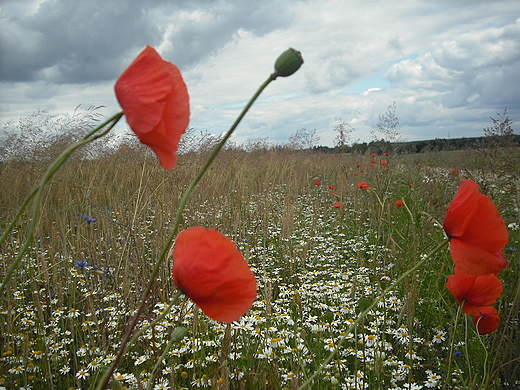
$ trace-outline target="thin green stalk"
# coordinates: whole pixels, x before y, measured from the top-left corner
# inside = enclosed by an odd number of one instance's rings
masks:
[[[469,357],[469,353],[468,346],[469,345],[468,340],[469,329],[468,328],[468,316],[465,316],[465,334],[464,347],[465,351],[468,374],[468,378],[469,377],[471,382],[473,383],[472,375],[471,364]]]
[[[191,194],[198,183],[202,178],[220,151],[250,108],[264,89],[276,78],[276,74],[271,74],[268,78],[258,89],[249,101],[223,138],[214,150],[197,175],[192,181],[182,196],[177,212],[174,226],[155,264],[142,297],[141,302],[134,315],[131,322],[128,326],[123,338],[117,355],[112,364],[103,376],[97,388],[99,390],[106,389],[110,381],[111,376],[128,347],[131,335],[139,320],[150,294],[157,275],[162,264],[170,251],[182,220],[182,216],[184,209]]]
[[[32,197],[36,196],[26,240],[15,259],[9,268],[0,287],[0,294],[3,292],[14,271],[21,261],[23,257],[30,247],[34,238],[34,234],[37,224],[39,209],[43,192],[45,186],[52,178],[74,151],[80,147],[89,143],[107,134],[117,123],[124,114],[121,112],[116,114],[95,128],[87,134],[78,142],[64,151],[53,163],[48,169],[41,180],[38,186],[31,193],[23,204],[11,223],[3,234],[1,243],[13,229],[18,219],[27,205]],[[105,130],[98,134],[95,133],[109,125]]]
[[[478,334],[478,325],[481,320],[482,316],[481,318],[479,318],[475,326],[475,329],[477,333],[477,336],[483,348],[485,355],[483,370],[483,376],[481,388],[483,389],[487,388],[487,383],[489,382],[487,376],[487,371],[488,351],[484,343],[480,334]]]
[[[453,331],[451,336],[449,353],[448,360],[448,369],[447,367],[444,383],[442,389],[442,390],[446,389],[447,384],[451,375],[451,369],[453,354],[454,340],[455,336],[455,332],[462,309],[463,305],[461,305],[458,309],[456,315],[455,322],[453,327]]]
[[[17,213],[11,222],[2,235],[0,239],[0,245],[4,242],[5,238],[10,234],[19,218],[25,209],[27,205],[34,195],[37,193],[41,183],[36,187],[35,187],[22,204]],[[113,116],[107,120],[96,127],[84,136],[79,142],[82,142],[89,139],[91,137],[98,131],[104,127],[111,122],[115,121],[114,126],[122,115],[122,112]],[[54,166],[61,157],[70,150],[68,149],[62,153],[53,164]],[[106,134],[106,132],[95,137],[87,142],[90,142],[101,137]],[[76,149],[81,145],[76,144],[70,147]],[[113,126],[108,129],[109,131]]]
[[[374,300],[364,311],[359,314],[355,321],[351,323],[345,334],[339,338],[339,340],[334,349],[315,372],[297,389],[302,390],[309,387],[315,379],[326,366],[330,363],[345,341],[348,334],[352,332],[355,327],[365,318],[368,313],[376,307],[379,302],[403,280],[408,276],[414,272],[443,248],[448,245],[449,241],[445,240],[439,244],[425,257],[410,269],[403,274],[379,295]]]

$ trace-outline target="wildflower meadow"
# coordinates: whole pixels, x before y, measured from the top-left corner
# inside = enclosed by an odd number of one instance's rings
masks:
[[[460,151],[402,154],[371,152],[366,154],[324,153],[276,148],[243,149],[225,146],[258,95],[271,82],[282,82],[303,64],[301,54],[291,48],[276,60],[275,69],[225,136],[211,148],[184,152],[181,139],[189,123],[189,88],[176,68],[148,46],[115,83],[115,92],[123,111],[107,119],[90,116],[73,119],[79,133],[59,149],[38,145],[47,155],[16,155],[0,163],[0,275],[2,279],[0,309],[0,389],[520,389],[520,149],[503,146]],[[122,117],[143,145],[129,144],[109,148],[102,140]]]

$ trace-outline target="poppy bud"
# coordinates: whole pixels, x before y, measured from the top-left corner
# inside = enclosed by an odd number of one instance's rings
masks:
[[[275,63],[275,72],[273,73],[274,79],[279,76],[284,77],[290,76],[297,71],[304,62],[300,52],[292,48],[291,47],[279,56]]]
[[[181,341],[187,333],[187,329],[183,327],[176,327],[171,334],[171,339],[173,339],[175,341]]]

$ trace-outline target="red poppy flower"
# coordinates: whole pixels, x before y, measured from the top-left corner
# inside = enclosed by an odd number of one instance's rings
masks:
[[[332,185],[328,185],[328,189],[333,190],[334,190],[334,186]]]
[[[473,321],[474,324],[477,328],[479,334],[487,334],[492,332],[498,328],[500,321],[500,317],[495,307],[491,306],[488,306],[481,309],[474,314]]]
[[[374,154],[371,154],[371,157],[376,157],[378,155]]]
[[[384,160],[381,160],[380,163],[382,166],[386,166],[387,164],[388,163]]]
[[[449,275],[446,286],[460,305],[464,302],[463,310],[467,315],[472,315],[485,306],[489,306],[493,305],[502,292],[502,283],[494,274],[490,274],[482,276],[476,276],[468,275],[462,272],[459,267],[455,267],[454,271],[454,275]]]
[[[341,204],[339,202],[335,202],[334,205],[335,208],[340,209],[341,209]]]
[[[450,253],[455,264],[464,273],[478,276],[492,273],[497,274],[505,268],[508,264],[502,251],[508,240],[507,228],[492,201],[486,196],[478,192],[478,185],[470,180],[463,180],[460,185],[458,192],[449,207],[444,220],[444,228],[450,240]]]
[[[315,185],[318,186],[322,185],[321,184],[321,182],[319,181],[315,181]]]
[[[401,200],[397,200],[396,199],[395,204],[398,208],[401,208],[403,206],[403,202]]]
[[[359,168],[363,165],[359,163],[355,165],[357,166],[355,167]]]
[[[384,153],[385,156],[389,156],[389,153],[387,152]]]
[[[362,182],[358,184],[358,188],[365,190],[369,189],[370,187],[366,182]]]
[[[449,171],[450,175],[454,177],[458,177],[460,173],[458,169],[449,169]]]
[[[189,124],[189,97],[186,86],[177,67],[171,63],[163,60],[157,52],[148,45],[122,74],[115,84],[115,92],[130,127],[138,137],[141,143],[148,145],[158,157],[162,166],[166,169],[172,169],[176,163],[176,154],[181,137]]]
[[[177,236],[173,253],[174,263],[172,269],[172,274],[175,286],[181,290],[188,296],[201,308],[203,312],[216,321],[229,322],[235,321],[249,310],[256,297],[257,289],[256,280],[247,263],[232,241],[220,233],[212,229],[197,226],[183,231]]]

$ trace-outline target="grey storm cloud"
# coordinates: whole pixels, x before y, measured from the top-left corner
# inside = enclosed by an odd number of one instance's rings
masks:
[[[176,43],[163,53],[165,58],[173,57],[180,68],[188,67],[219,49],[229,41],[238,29],[244,28],[260,36],[285,23],[283,8],[270,1],[254,2],[253,6],[245,2],[233,3],[200,1],[180,2],[167,1],[157,2],[131,1],[124,5],[118,1],[95,0],[91,1],[66,1],[50,0],[41,3],[35,12],[27,15],[12,15],[2,19],[0,40],[3,54],[0,58],[0,81],[23,81],[44,80],[56,83],[82,83],[114,79],[135,55],[147,44],[157,46],[166,39]],[[203,3],[206,7],[204,14],[198,11]]]
[[[13,16],[6,20],[2,30],[2,50],[5,54],[0,60],[0,78],[5,81],[24,81],[41,79],[59,83],[75,82],[79,83],[112,78],[118,73],[122,56],[136,45],[157,42],[160,38],[159,30],[145,16],[145,11],[140,7],[120,7],[119,2],[103,1],[71,2],[67,1],[48,1],[41,3],[36,12],[25,17]]]

